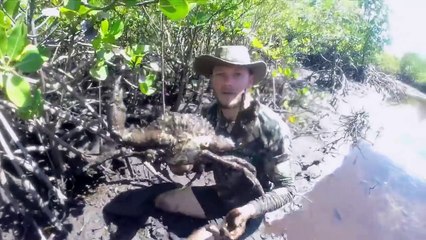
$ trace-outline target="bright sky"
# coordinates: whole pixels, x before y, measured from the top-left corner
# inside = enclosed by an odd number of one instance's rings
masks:
[[[390,22],[390,32],[392,41],[390,46],[385,47],[385,51],[400,57],[407,52],[415,52],[426,56],[426,0],[385,0],[390,9],[389,24]]]

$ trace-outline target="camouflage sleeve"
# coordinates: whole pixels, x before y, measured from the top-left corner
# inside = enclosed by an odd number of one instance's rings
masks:
[[[253,205],[255,209],[255,215],[258,216],[277,209],[292,201],[295,191],[294,183],[293,179],[294,179],[290,164],[291,148],[291,135],[288,127],[284,122],[280,121],[275,126],[264,134],[264,140],[267,152],[263,160],[265,174],[268,179],[273,185],[273,187],[271,191],[265,193],[265,195],[248,203]]]

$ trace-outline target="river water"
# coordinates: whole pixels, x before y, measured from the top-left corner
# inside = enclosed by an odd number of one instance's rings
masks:
[[[404,104],[397,105],[369,104],[365,106],[370,113],[372,125],[381,129],[379,137],[372,143],[365,141],[359,144],[358,148],[353,148],[344,159],[340,167],[332,174],[323,178],[307,196],[313,202],[305,201],[303,209],[293,213],[278,221],[273,223],[269,230],[278,233],[286,233],[289,240],[325,240],[338,239],[353,240],[426,240],[426,101],[421,98],[410,97]]]

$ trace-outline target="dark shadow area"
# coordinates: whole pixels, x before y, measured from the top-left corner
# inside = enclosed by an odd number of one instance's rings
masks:
[[[120,194],[105,206],[103,210],[104,219],[111,233],[111,239],[131,239],[137,234],[140,229],[145,228],[144,234],[150,233],[150,236],[142,236],[153,239],[178,239],[187,237],[191,232],[207,223],[207,220],[196,219],[178,214],[173,214],[165,212],[155,208],[154,203],[155,197],[164,192],[174,189],[180,185],[172,183],[165,183],[163,184],[157,184],[146,188],[131,190]]]

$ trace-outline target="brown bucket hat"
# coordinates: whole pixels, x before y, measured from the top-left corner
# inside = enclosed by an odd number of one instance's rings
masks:
[[[215,55],[202,55],[195,58],[193,65],[194,71],[199,74],[204,75],[209,78],[213,71],[214,66],[221,65],[229,65],[246,66],[251,70],[254,75],[254,84],[256,84],[262,80],[265,76],[267,71],[266,63],[262,61],[258,61],[252,62],[247,47],[243,46],[222,46],[215,50]]]

